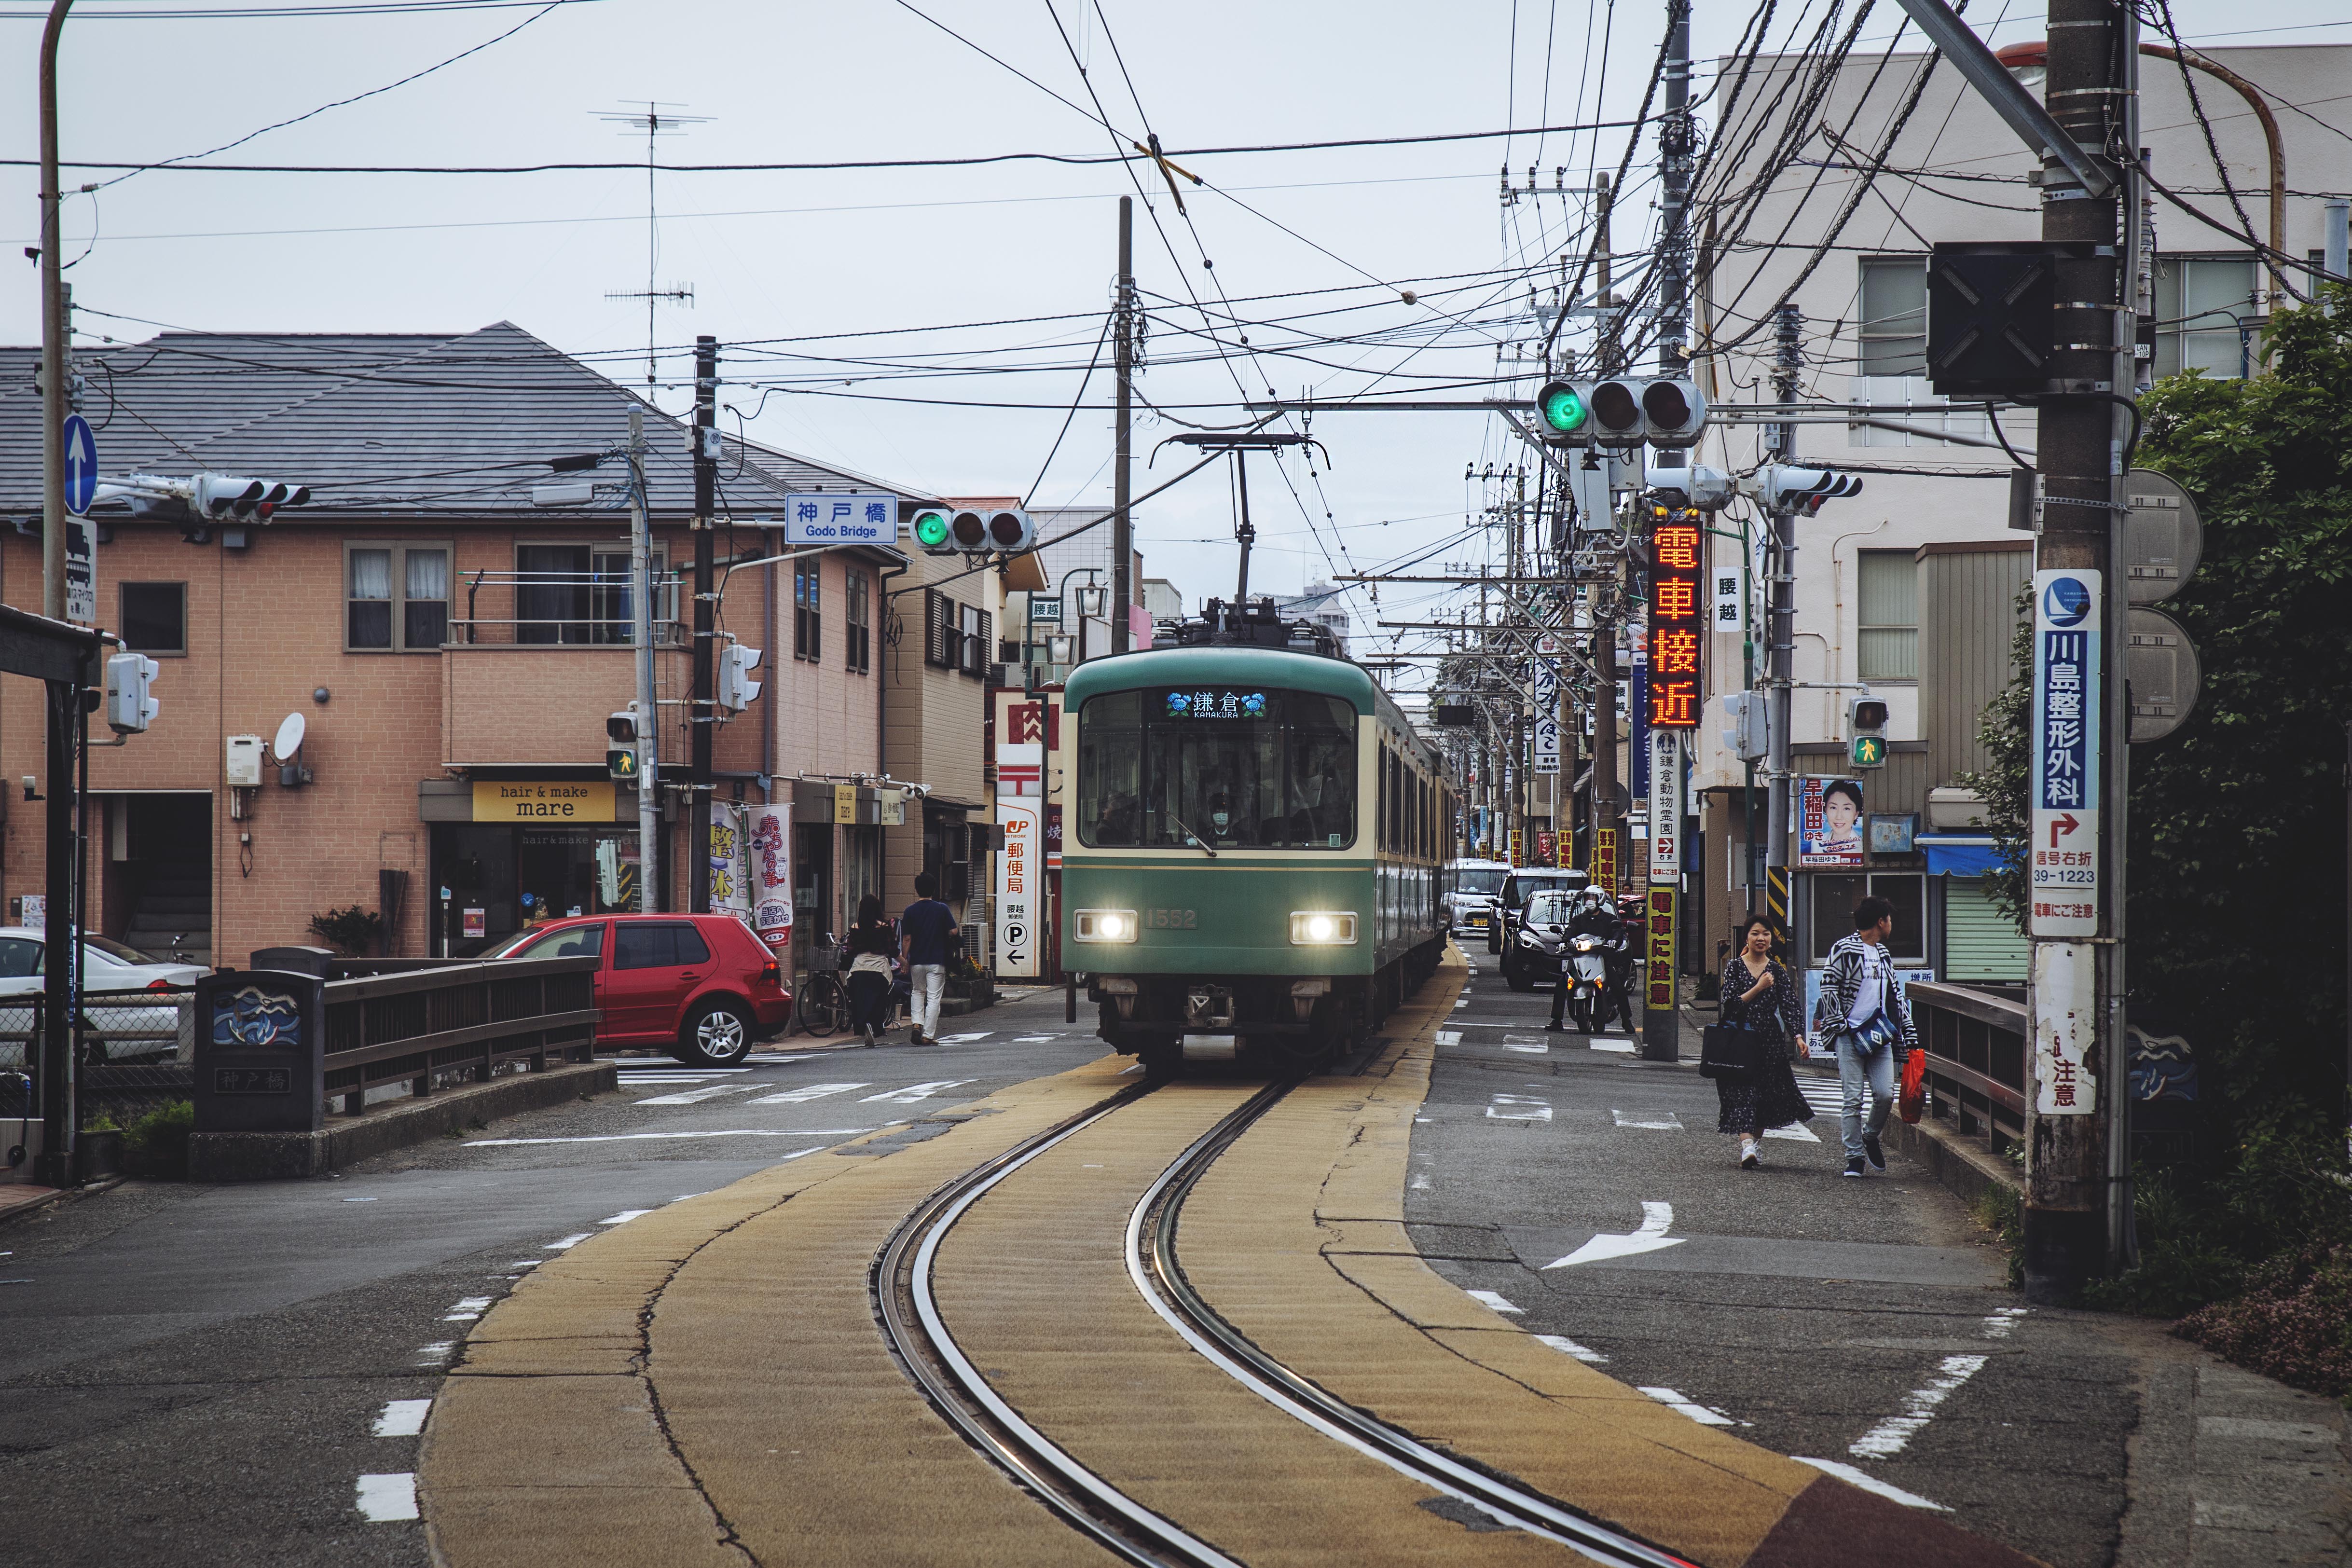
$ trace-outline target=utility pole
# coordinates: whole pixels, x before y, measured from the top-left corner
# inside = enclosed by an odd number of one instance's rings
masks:
[[[2073,573],[2070,582],[2053,581],[2036,598],[2067,589],[2066,616],[2099,634],[2080,680],[2081,701],[2099,704],[2101,722],[2083,725],[2090,756],[2088,802],[2094,864],[2088,900],[2096,921],[2059,918],[2053,894],[2034,889],[2031,1008],[2035,1092],[2028,1109],[2026,1186],[2022,1208],[2025,1292],[2032,1302],[2058,1302],[2106,1268],[2126,1239],[2116,1234],[2110,1153],[2123,1138],[2127,1084],[2121,1025],[2124,704],[2115,700],[2125,601],[2114,575],[2123,453],[2114,397],[2127,390],[2115,326],[2126,279],[2116,255],[2124,184],[2096,195],[2053,156],[2042,170],[2042,239],[2071,245],[2053,264],[2062,321],[2037,414],[2037,454],[2045,502],[2037,555],[2037,588],[2049,573]],[[2050,114],[2113,182],[2121,173],[2111,159],[2137,56],[2127,8],[2118,0],[2051,0],[2044,103]],[[2079,1073],[2062,1106],[2050,1090],[2068,1073]],[[2052,658],[2036,634],[2037,684]],[[2042,784],[2042,737],[2036,733],[2035,784]]]
[[[629,411],[629,446],[631,532],[631,584],[636,708],[637,810],[639,838],[638,912],[652,913],[665,901],[657,896],[665,886],[659,878],[657,709],[655,684],[652,552],[645,476],[645,441],[642,406],[632,405]]]
[[[1119,197],[1118,279],[1114,324],[1117,400],[1115,437],[1111,650],[1114,655],[1130,651],[1132,521],[1130,515],[1131,413],[1133,363],[1132,326],[1135,287],[1132,261],[1132,197]]]
[[[1793,952],[1790,872],[1790,746],[1793,673],[1795,512],[1784,503],[1770,509],[1768,587],[1767,800],[1764,831],[1767,852],[1767,908],[1775,929],[1776,944],[1786,957]],[[1776,311],[1776,361],[1773,382],[1776,400],[1784,405],[1795,403],[1802,361],[1802,316],[1798,306],[1787,302]],[[1790,461],[1795,457],[1795,423],[1784,422],[1766,426],[1774,461]]]
[[[1670,0],[1669,29],[1663,71],[1664,102],[1660,131],[1661,199],[1659,358],[1662,370],[1676,374],[1687,367],[1687,310],[1690,267],[1687,217],[1696,135],[1688,106],[1690,70],[1690,0]]]
[[[62,274],[60,224],[60,187],[57,100],[57,58],[62,27],[72,0],[55,0],[45,26],[38,65],[40,250],[42,359],[42,409],[44,615],[53,620],[66,620],[66,544],[68,511],[65,505],[63,430],[68,402],[68,326]],[[53,929],[60,914],[53,906],[50,917]]]
[[[714,527],[717,432],[716,428],[717,339],[700,334],[696,339],[693,438],[695,586],[693,614],[690,798],[688,850],[689,913],[709,912],[714,731],[716,722],[715,683]]]

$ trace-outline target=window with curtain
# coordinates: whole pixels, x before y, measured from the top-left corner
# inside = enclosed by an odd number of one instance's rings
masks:
[[[357,649],[391,649],[394,646],[392,607],[392,550],[388,548],[353,548],[347,552],[347,647]]]
[[[1916,562],[1909,550],[1865,550],[1859,552],[1859,637],[1858,677],[1863,680],[1914,680],[1918,678],[1917,655]]]
[[[2155,374],[2161,378],[2194,369],[2214,377],[2241,378],[2246,374],[2250,355],[2260,346],[2252,342],[2252,325],[2242,330],[2241,321],[2252,322],[2258,313],[2260,279],[2253,257],[2241,255],[2222,257],[2158,256],[2155,283]]]
[[[822,630],[820,567],[816,562],[795,563],[793,570],[794,594],[793,623],[794,628],[794,658],[814,662],[821,658]]]
[[[1859,336],[1861,352],[1861,374],[1866,376],[1920,376],[1925,374],[1927,274],[1925,256],[1864,258],[1861,262]]]
[[[845,667],[854,673],[865,674],[870,671],[871,636],[867,578],[862,571],[852,569],[845,574],[845,621],[846,629]]]
[[[449,638],[453,582],[452,547],[447,542],[415,544],[367,542],[345,545],[346,604],[345,647],[352,651],[436,652]]]
[[[403,645],[413,651],[438,647],[446,638],[449,605],[449,554],[446,549],[410,547],[404,550],[403,615]]]

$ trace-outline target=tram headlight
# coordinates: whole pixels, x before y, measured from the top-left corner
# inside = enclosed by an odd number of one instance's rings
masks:
[[[1290,942],[1295,945],[1354,945],[1358,940],[1358,916],[1352,912],[1305,910],[1290,913]]]
[[[1075,910],[1074,928],[1075,941],[1081,942],[1116,942],[1131,943],[1138,940],[1139,923],[1135,910],[1094,909]]]

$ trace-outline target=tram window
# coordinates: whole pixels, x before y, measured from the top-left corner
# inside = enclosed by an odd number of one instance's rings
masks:
[[[1179,847],[1200,842],[1217,847],[1337,849],[1354,841],[1355,712],[1346,701],[1307,692],[1252,691],[1253,708],[1241,711],[1202,706],[1200,693],[1150,691],[1108,694],[1087,700],[1079,716],[1078,831],[1081,843],[1095,847]]]

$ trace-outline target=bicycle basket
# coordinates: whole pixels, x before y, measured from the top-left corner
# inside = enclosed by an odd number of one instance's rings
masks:
[[[808,972],[812,973],[832,973],[840,972],[843,963],[839,948],[832,943],[817,943],[811,946],[808,954]]]

